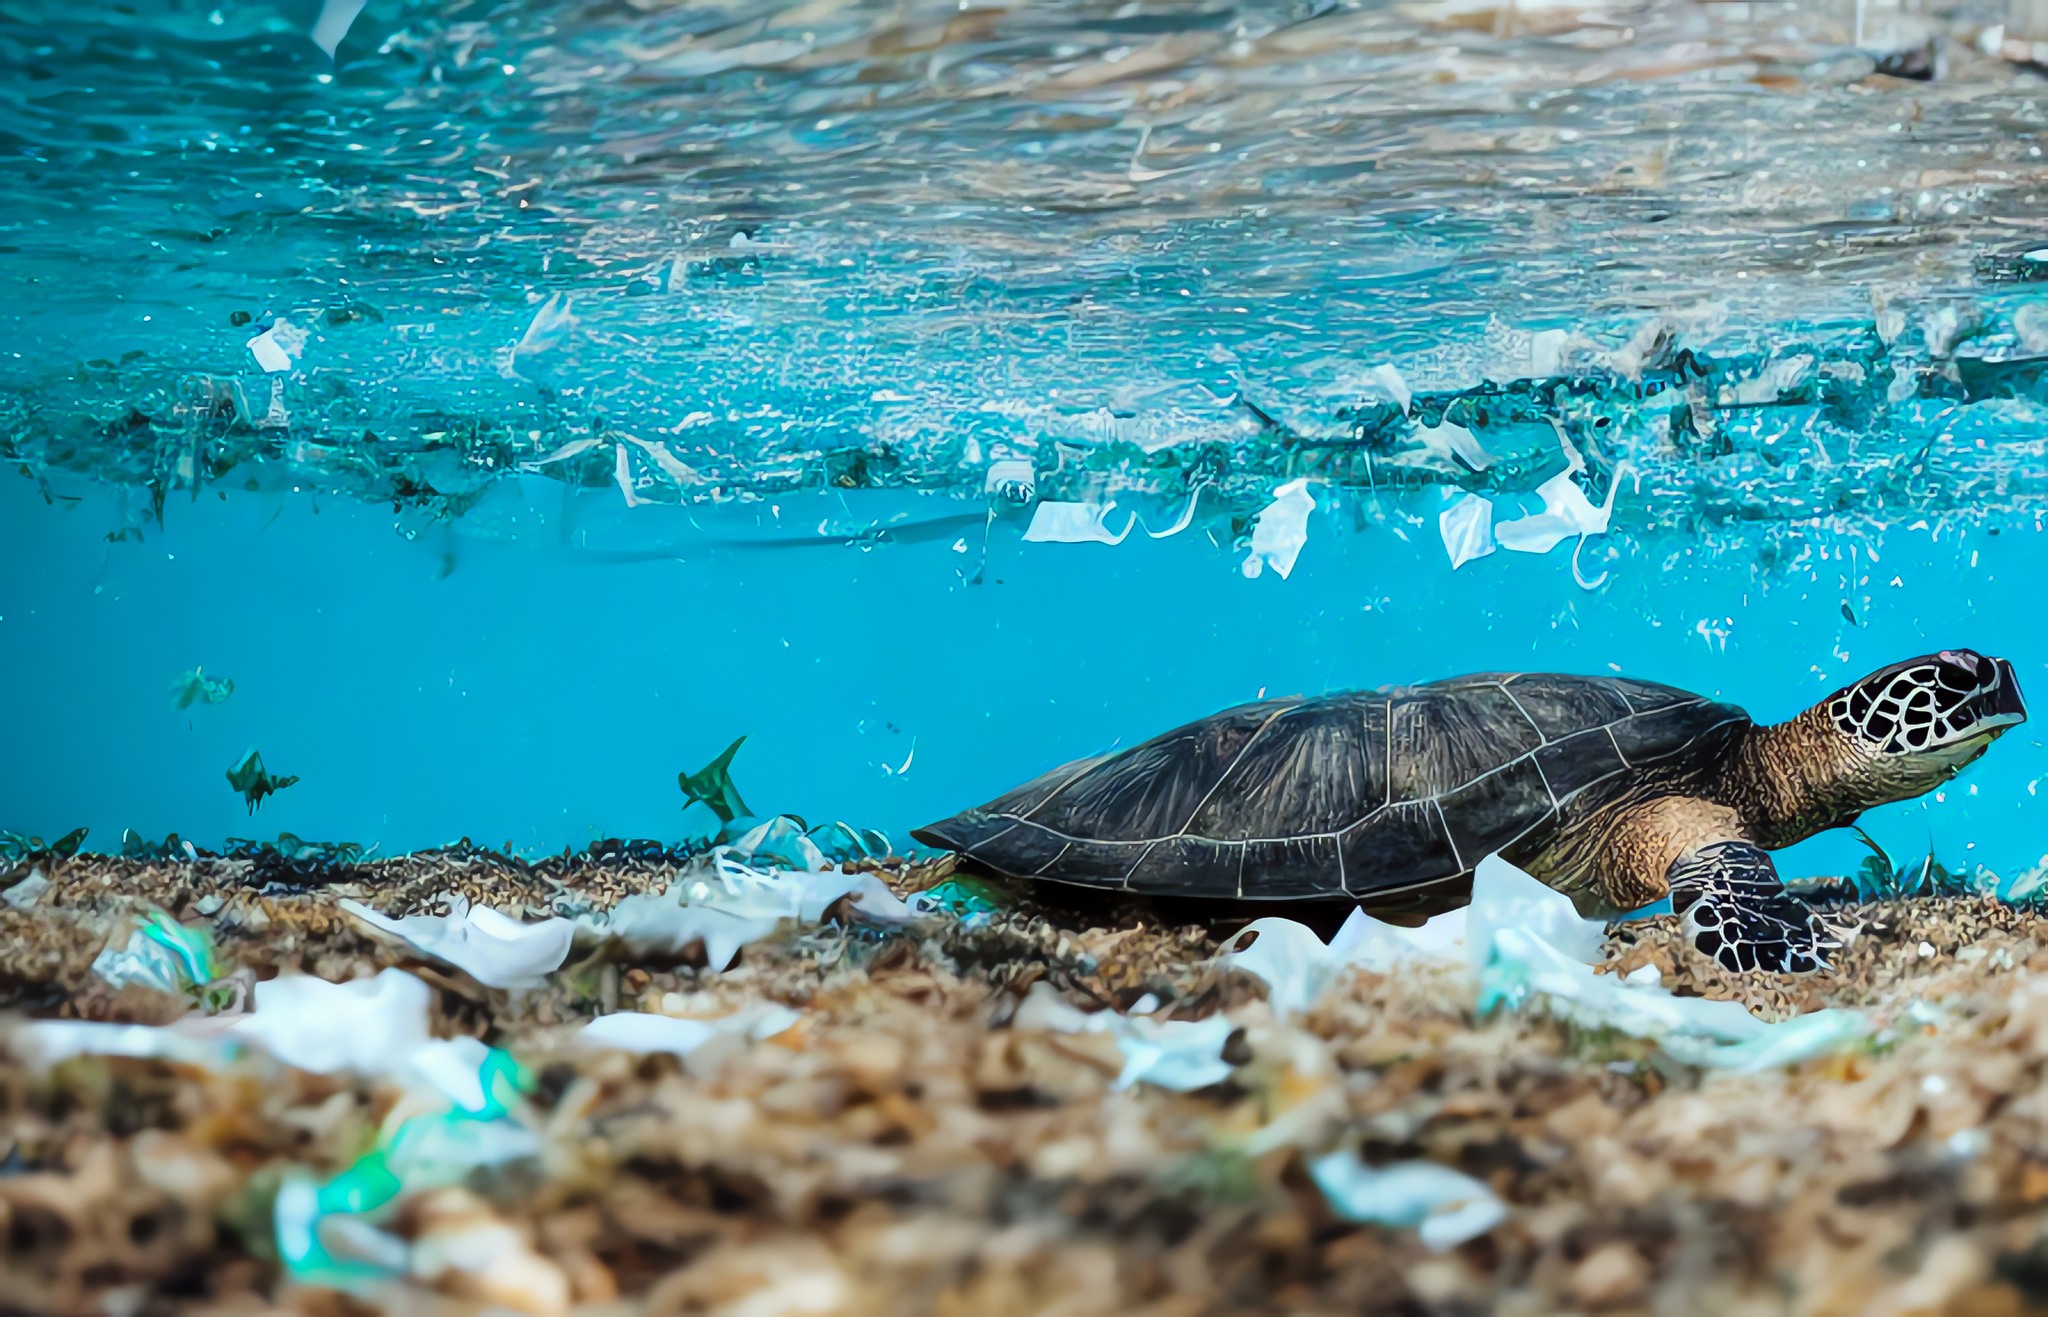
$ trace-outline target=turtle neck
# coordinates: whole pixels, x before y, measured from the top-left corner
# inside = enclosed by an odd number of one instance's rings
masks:
[[[1854,777],[1843,736],[1826,716],[1825,708],[1815,706],[1782,723],[1757,726],[1734,746],[1716,797],[1741,813],[1752,839],[1769,850],[1790,845],[1826,829],[1851,823],[1863,810],[1881,802]]]

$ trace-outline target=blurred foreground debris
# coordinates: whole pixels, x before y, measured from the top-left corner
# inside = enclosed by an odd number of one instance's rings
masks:
[[[1689,951],[1669,915],[1600,930],[1548,910],[1508,872],[1454,927],[1396,930],[1359,918],[1331,940],[1291,921],[1192,927],[1137,904],[1078,912],[938,864],[868,856],[857,832],[837,860],[786,818],[704,849],[619,841],[533,862],[464,845],[396,858],[288,842],[328,868],[282,884],[254,842],[223,856],[165,845],[122,856],[27,851],[0,867],[0,1194],[6,1303],[26,1311],[429,1311],[434,1299],[511,1312],[1077,1313],[1578,1311],[2022,1313],[2040,1305],[2048,1205],[2048,919],[1979,894],[1831,906],[1829,917],[1855,930],[1828,979],[1733,978]],[[1701,1065],[1664,1025],[1586,1013],[1589,1001],[1762,1036],[1834,1017],[1860,1022],[1798,1064]],[[1519,980],[1500,950],[1543,943],[1575,969],[1524,956]],[[652,917],[661,938],[623,935]]]

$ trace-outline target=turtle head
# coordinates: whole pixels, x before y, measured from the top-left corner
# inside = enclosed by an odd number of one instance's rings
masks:
[[[1890,665],[1835,693],[1818,708],[1837,732],[1850,742],[1859,769],[1854,775],[1885,801],[1905,799],[1934,788],[1982,755],[1999,735],[2026,720],[2026,711],[2011,662],[1965,650],[1947,650]]]

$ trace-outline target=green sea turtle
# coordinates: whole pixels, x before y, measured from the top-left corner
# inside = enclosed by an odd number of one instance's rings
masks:
[[[1477,862],[1495,852],[1572,897],[1584,915],[1604,918],[1670,897],[1699,948],[1730,969],[1814,972],[1838,943],[1807,905],[1784,889],[1768,853],[1945,783],[2026,715],[2011,663],[1951,649],[1883,668],[1781,724],[1757,725],[1741,708],[1663,685],[1622,678],[1545,674],[1483,674],[1369,692],[1264,700],[1209,717],[1120,752],[1065,765],[983,806],[915,831],[912,836],[1005,875],[1159,896],[1253,901],[1350,899],[1387,912],[1427,913],[1465,903]]]

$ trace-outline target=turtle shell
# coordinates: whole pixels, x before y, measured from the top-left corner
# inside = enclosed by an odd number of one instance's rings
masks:
[[[1550,842],[1575,799],[1610,791],[1642,775],[1709,762],[1750,719],[1742,710],[1673,688],[1625,679],[1546,674],[1482,674],[1413,686],[1256,702],[1219,713],[1120,752],[1068,764],[975,809],[918,830],[912,836],[1007,875],[1157,895],[1245,899],[1384,898],[1465,880],[1483,857],[1502,851],[1512,860]]]

